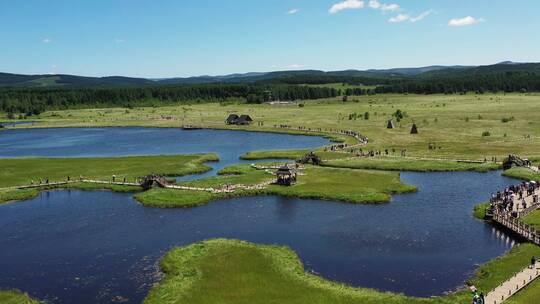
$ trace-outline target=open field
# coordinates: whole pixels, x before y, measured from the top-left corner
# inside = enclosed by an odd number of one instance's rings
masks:
[[[470,163],[450,161],[430,160],[426,160],[410,158],[396,157],[373,157],[371,158],[362,158],[346,159],[342,160],[338,159],[325,162],[323,166],[358,169],[370,169],[396,171],[410,171],[425,172],[448,171],[474,171],[485,172],[491,170],[495,170],[501,167],[497,164],[492,162],[480,163]]]
[[[360,288],[353,288],[342,284],[330,282],[314,275],[306,273],[296,254],[288,248],[276,246],[258,245],[240,241],[218,239],[203,242],[172,250],[162,260],[160,264],[166,275],[165,279],[151,291],[146,299],[144,304],[195,303],[268,303],[269,298],[278,303],[396,303],[468,303],[470,297],[468,292],[462,291],[448,296],[424,299]],[[525,267],[531,255],[540,254],[540,248],[527,244],[517,246],[505,257],[498,258],[482,266],[470,283],[475,285],[481,290],[489,290],[495,287],[516,271]],[[535,295],[534,288],[523,290],[514,300],[515,304],[524,304]]]
[[[470,159],[481,160],[496,157],[500,160],[511,152],[530,157],[540,157],[540,120],[537,116],[540,111],[540,94],[494,94],[476,95],[380,95],[356,97],[357,102],[351,101],[343,103],[340,98],[305,102],[305,107],[238,104],[199,104],[154,108],[149,107],[128,109],[122,108],[52,111],[44,113],[31,119],[42,122],[38,126],[47,127],[86,126],[135,126],[178,127],[185,124],[222,128],[277,131],[272,126],[276,124],[355,130],[370,138],[370,143],[364,150],[375,149],[407,149],[407,156],[453,159]],[[263,126],[254,125],[242,127],[226,126],[223,121],[229,113],[245,113],[251,115],[255,120],[264,122]],[[386,122],[398,109],[406,114],[400,122],[396,122],[396,129],[391,130],[386,128]],[[408,134],[413,121],[418,124],[420,134],[415,135]],[[436,144],[436,150],[428,150],[429,142]],[[369,111],[369,121],[360,116]],[[353,114],[358,114],[356,119],[348,119]],[[33,127],[21,125],[16,128]]]
[[[270,185],[263,189],[245,190],[238,190],[232,193],[212,193],[201,191],[191,191],[167,189],[153,189],[136,195],[137,200],[146,205],[156,207],[189,207],[204,204],[214,200],[239,196],[268,195],[277,195],[300,198],[334,200],[352,203],[376,203],[389,202],[391,194],[415,191],[415,187],[401,183],[397,173],[363,170],[312,167],[308,166],[305,170],[305,175],[299,176],[297,184],[289,187]],[[262,170],[256,170],[246,165],[223,169],[222,173],[229,174],[189,182],[181,183],[181,185],[193,187],[212,188],[220,188],[228,184],[256,185],[265,181],[274,180],[274,176]]]

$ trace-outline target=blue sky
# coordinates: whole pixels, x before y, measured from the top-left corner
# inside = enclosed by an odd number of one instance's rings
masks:
[[[148,77],[161,77],[226,74],[239,72],[304,69],[338,70],[462,64],[471,65],[496,63],[503,60],[524,61],[540,61],[540,18],[536,17],[540,9],[540,1],[534,0],[501,1],[497,0],[397,0],[393,1],[343,0],[110,0],[0,0],[0,71],[26,74],[49,73],[62,73],[92,76],[118,75]]]

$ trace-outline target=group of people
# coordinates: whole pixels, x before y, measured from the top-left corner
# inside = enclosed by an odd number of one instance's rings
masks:
[[[295,127],[288,125],[284,124],[280,124],[278,125],[274,125],[274,128],[290,129],[294,129],[302,131],[315,132],[325,132],[341,134],[351,136],[356,138],[356,139],[362,143],[366,143],[367,144],[369,140],[366,136],[364,136],[357,132],[352,130],[333,129],[331,128],[314,128],[302,126]]]
[[[503,212],[510,213],[514,215],[517,215],[514,210],[514,207],[525,209],[529,207],[524,197],[534,195],[537,190],[540,189],[540,183],[533,181],[529,182],[523,182],[517,185],[513,185],[507,188],[492,195],[490,202],[491,203],[491,207],[499,212]],[[533,201],[536,202],[537,198],[534,198]],[[521,206],[516,206],[516,204],[520,204]]]

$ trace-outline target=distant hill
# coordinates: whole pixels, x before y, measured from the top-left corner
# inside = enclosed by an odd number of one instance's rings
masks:
[[[88,77],[72,75],[59,74],[25,75],[5,73],[0,73],[0,86],[27,87],[82,87],[105,86],[134,86],[154,84],[156,83],[154,81],[142,78],[135,78],[118,76],[100,77]]]
[[[151,79],[116,76],[102,77],[90,77],[60,74],[27,75],[0,73],[0,86],[23,87],[101,87],[167,85],[180,85],[218,83],[240,83],[271,82],[299,83],[303,80],[315,80],[319,83],[342,82],[350,78],[357,81],[372,79],[372,83],[376,82],[387,83],[394,80],[401,80],[428,79],[454,77],[469,77],[477,75],[491,75],[499,73],[518,72],[534,73],[540,75],[540,63],[520,63],[505,61],[497,64],[482,66],[430,66],[414,68],[404,68],[357,70],[330,71],[312,70],[300,70],[284,71],[240,73],[220,76],[202,76],[179,78]]]

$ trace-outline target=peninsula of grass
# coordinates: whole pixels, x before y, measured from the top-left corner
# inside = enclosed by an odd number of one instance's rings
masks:
[[[534,180],[535,181],[540,181],[540,174],[531,170],[532,169],[520,167],[516,167],[504,171],[502,175],[509,177],[523,180],[528,181]]]
[[[24,158],[0,159],[0,187],[12,187],[29,185],[32,181],[36,184],[47,179],[51,182],[58,182],[67,180],[68,175],[72,180],[77,180],[81,176],[85,179],[104,181],[111,181],[114,174],[117,181],[133,182],[139,178],[152,173],[159,173],[164,175],[179,176],[205,172],[212,169],[203,162],[219,160],[215,154],[202,154],[200,155],[145,156],[98,158]],[[38,188],[28,189],[0,189],[0,203],[29,199],[35,197],[42,190],[48,190],[56,187],[45,184]],[[73,188],[85,190],[93,190],[104,189],[122,192],[141,190],[141,187],[106,184],[75,183],[58,186],[62,188]]]
[[[303,173],[298,178],[298,182],[292,186],[268,185],[265,189],[249,190],[238,190],[232,193],[212,193],[204,191],[188,191],[172,189],[154,189],[137,194],[135,198],[145,205],[156,207],[189,207],[204,204],[214,200],[239,196],[268,195],[276,195],[308,199],[318,199],[339,201],[351,203],[379,203],[388,202],[393,194],[415,191],[415,187],[401,183],[398,173],[368,170],[360,170],[307,166]],[[182,186],[219,189],[226,185],[238,184],[253,185],[276,179],[274,175],[263,170],[257,170],[247,165],[236,165],[220,171],[221,175],[200,180],[181,183]]]
[[[485,203],[481,203],[475,206],[473,212],[473,216],[478,219],[482,220],[486,218],[486,210],[490,205],[490,203],[488,202],[483,202]]]
[[[40,180],[63,181],[69,176],[73,179],[77,179],[81,176],[87,179],[110,181],[115,174],[117,181],[122,181],[125,177],[127,182],[132,182],[136,179],[151,173],[156,172],[164,175],[179,176],[205,172],[212,169],[202,163],[209,161],[217,161],[218,157],[212,153],[203,155],[187,155],[153,156],[114,157],[98,158],[22,158],[0,159],[0,187],[10,187],[30,184],[32,180],[36,183]]]
[[[166,275],[161,282],[151,290],[143,303],[148,304],[179,304],[183,303],[198,304],[210,304],[215,303],[226,304],[288,303],[307,304],[318,303],[377,304],[381,303],[394,304],[450,304],[470,302],[470,292],[462,291],[448,296],[429,298],[416,298],[403,295],[363,288],[354,288],[343,284],[332,282],[306,272],[297,255],[291,250],[285,247],[268,245],[257,245],[242,241],[217,239],[206,241],[175,249],[166,254],[159,264]],[[481,290],[490,290],[507,279],[515,272],[526,267],[531,255],[540,255],[540,248],[529,244],[515,246],[507,256],[498,258],[480,267],[476,276],[469,281]],[[533,302],[518,301],[514,304],[524,304]],[[525,289],[523,297],[530,298]]]
[[[31,298],[26,294],[16,290],[0,290],[0,303],[5,304],[38,304],[39,302]]]
[[[358,169],[373,169],[378,170],[401,171],[429,172],[448,171],[472,171],[485,172],[499,169],[501,165],[491,162],[481,163],[465,162],[438,160],[429,160],[409,158],[387,157],[370,157],[366,158],[356,158],[329,160],[324,163],[323,166]]]
[[[17,201],[26,200],[36,197],[39,194],[40,190],[39,190],[35,188],[31,189],[16,189],[0,190],[0,204],[5,203]]]

